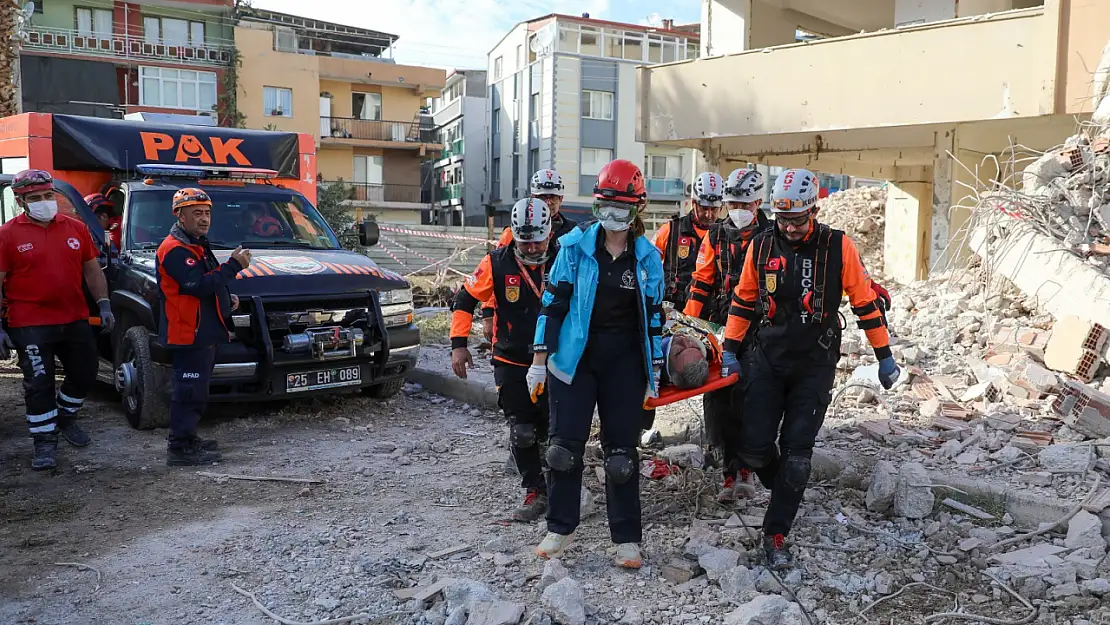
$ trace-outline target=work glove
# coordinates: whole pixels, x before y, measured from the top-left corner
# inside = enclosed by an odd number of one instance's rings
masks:
[[[888,290],[881,285],[875,282],[872,282],[872,289],[879,300],[881,300],[884,310],[890,310],[892,304],[892,300]]]
[[[9,359],[11,357],[11,353],[15,348],[14,344],[7,333],[3,328],[0,328],[0,359],[5,360]]]
[[[531,399],[533,403],[538,403],[540,395],[544,394],[547,371],[546,365],[531,364],[526,374],[526,379]]]
[[[722,377],[727,377],[733,374],[733,373],[740,374],[740,365],[737,356],[734,352],[727,350],[723,351],[721,356],[722,362],[721,373]]]
[[[111,305],[109,299],[102,299],[97,302],[99,308],[100,326],[107,332],[111,332],[114,327],[116,319],[111,309]]]
[[[889,390],[896,383],[900,376],[900,369],[895,363],[893,357],[888,357],[879,361],[879,369],[878,376],[883,388]]]

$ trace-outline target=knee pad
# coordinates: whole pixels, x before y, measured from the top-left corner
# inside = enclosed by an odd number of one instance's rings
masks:
[[[552,441],[545,455],[549,468],[554,471],[563,472],[569,472],[580,466],[581,460],[581,455],[570,450],[566,442],[557,439]]]
[[[781,468],[783,483],[790,489],[796,491],[801,491],[805,489],[807,485],[811,470],[811,460],[809,457],[789,455],[785,458]]]
[[[636,449],[632,448],[619,448],[610,451],[605,460],[605,469],[607,477],[616,484],[623,484],[629,481],[635,474],[637,470],[638,460],[638,453]]]
[[[515,424],[510,429],[510,442],[513,447],[522,448],[528,448],[533,447],[536,443],[536,437],[535,426],[532,424]]]

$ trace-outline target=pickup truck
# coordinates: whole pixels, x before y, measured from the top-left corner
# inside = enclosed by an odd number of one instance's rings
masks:
[[[364,255],[344,249],[334,232],[303,192],[283,185],[276,169],[147,163],[111,173],[109,197],[122,220],[119,250],[113,246],[81,195],[99,190],[68,183],[66,170],[53,169],[61,197],[60,208],[84,219],[100,249],[117,323],[113,332],[99,334],[100,379],[117,387],[128,423],[140,429],[168,426],[170,351],[156,342],[160,293],[156,280],[155,251],[176,219],[171,210],[171,198],[180,187],[202,187],[213,200],[211,246],[222,263],[239,244],[253,251],[252,265],[238,274],[230,289],[241,301],[230,322],[231,341],[219,347],[209,393],[214,402],[289,399],[353,389],[381,399],[400,392],[405,373],[416,365],[420,349],[419,331],[414,324],[411,286],[398,274],[382,269]],[[137,122],[89,119],[88,124],[113,123],[120,132],[134,126],[168,135],[190,131],[189,127],[172,128]],[[9,220],[14,215],[9,176],[0,176],[0,215]],[[369,221],[358,226],[358,237],[363,247],[377,244],[377,226]],[[279,225],[258,236],[252,222],[260,218]],[[74,179],[82,182],[90,177],[81,172]],[[97,309],[90,296],[90,316]],[[259,133],[219,129],[225,133]]]

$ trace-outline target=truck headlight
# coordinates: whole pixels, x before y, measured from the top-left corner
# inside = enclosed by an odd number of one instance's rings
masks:
[[[403,288],[379,292],[379,298],[381,305],[409,304],[410,308],[413,301],[413,296],[411,288]]]
[[[412,290],[407,288],[385,291],[380,293],[381,310],[385,326],[389,328],[406,326],[412,323],[414,314]]]

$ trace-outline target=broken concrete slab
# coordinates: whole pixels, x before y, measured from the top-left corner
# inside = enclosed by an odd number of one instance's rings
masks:
[[[1065,548],[1046,543],[1036,545],[1002,554],[991,555],[990,560],[999,564],[1028,567],[1044,567],[1057,565],[1065,562],[1057,555],[1069,551]]]
[[[888,513],[893,505],[898,485],[897,467],[889,461],[882,460],[877,462],[871,474],[869,486],[865,498],[865,503],[868,510],[875,513]]]
[[[735,566],[720,577],[719,583],[722,591],[729,600],[740,603],[750,601],[760,594],[756,588],[752,572],[744,566]]]
[[[523,604],[501,601],[477,602],[470,610],[466,625],[516,625],[524,615],[525,608]]]
[[[935,503],[935,498],[928,470],[921,463],[906,463],[899,469],[897,487],[893,504],[894,515],[911,519],[919,519],[928,516],[931,512]]]
[[[727,571],[737,566],[740,556],[739,552],[728,549],[714,548],[707,551],[700,556],[697,563],[705,570],[707,578],[711,580],[717,580]]]
[[[545,589],[542,594],[542,602],[554,621],[560,625],[584,625],[586,621],[584,594],[580,584],[571,577],[567,577]]]
[[[1037,454],[1038,462],[1044,470],[1054,473],[1085,473],[1093,464],[1095,459],[1090,447],[1086,445],[1075,445],[1055,444],[1044,448]]]
[[[760,595],[729,614],[725,618],[724,625],[805,625],[807,621],[799,606],[778,595]]]
[[[704,451],[700,445],[692,444],[683,444],[665,448],[658,453],[659,457],[670,463],[685,468],[692,468],[699,469],[703,468],[705,461]]]
[[[1102,522],[1097,516],[1085,510],[1080,510],[1068,523],[1068,529],[1064,544],[1070,549],[1078,549],[1094,547],[1104,547],[1108,545],[1102,535]]]

